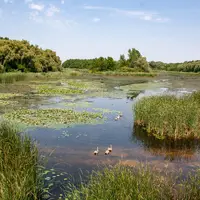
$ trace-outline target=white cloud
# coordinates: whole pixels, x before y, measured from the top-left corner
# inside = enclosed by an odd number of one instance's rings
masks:
[[[93,18],[93,20],[92,21],[96,23],[100,21],[100,18],[95,18],[97,17]]]
[[[65,2],[65,0],[61,0],[61,4],[64,4]]]
[[[44,9],[44,5],[43,4],[39,4],[31,3],[30,5],[29,3],[29,8],[34,10],[41,11]]]
[[[148,21],[165,22],[169,21],[169,19],[168,18],[164,18],[160,17],[158,13],[154,12],[150,12],[134,10],[126,10],[110,7],[93,6],[86,6],[88,5],[84,6],[84,9],[89,10],[98,10],[105,11],[109,12],[116,13],[126,16],[131,17],[135,17],[142,20]]]
[[[53,5],[50,5],[46,12],[46,16],[50,17],[54,15],[55,13],[59,13],[60,11],[60,9]]]

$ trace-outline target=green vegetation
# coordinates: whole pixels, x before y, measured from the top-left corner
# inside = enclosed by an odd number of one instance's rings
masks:
[[[38,200],[41,193],[42,183],[40,177],[38,162],[38,153],[37,148],[33,144],[30,138],[26,136],[22,136],[19,134],[19,130],[12,125],[6,122],[1,122],[0,127],[0,199],[3,200],[15,199],[16,200]]]
[[[134,167],[122,166],[118,165],[110,168],[106,168],[102,171],[92,173],[87,184],[82,183],[79,188],[73,187],[71,193],[66,193],[67,199],[75,200],[100,200],[98,199],[120,200],[124,199],[129,200],[134,200],[132,199],[140,200],[144,199],[145,200],[167,200],[171,199],[182,200],[198,200],[200,193],[199,186],[200,188],[200,172],[193,176],[189,175],[186,179],[177,183],[177,179],[173,177],[173,174],[163,173],[162,174],[157,171],[154,171],[147,166]]]
[[[63,95],[70,94],[82,94],[83,92],[83,90],[72,89],[61,87],[51,87],[44,85],[40,86],[38,86],[37,90],[39,94],[57,95],[59,94]]]
[[[196,72],[194,73],[200,72],[200,62],[199,60],[196,60],[192,61],[186,61],[182,63],[164,63],[159,61],[157,62],[153,61],[149,62],[150,67],[155,70],[162,70],[171,71],[188,72]]]
[[[84,69],[88,69],[92,71],[93,73],[95,72],[108,71],[112,71],[131,72],[144,72],[149,73],[151,70],[149,65],[144,56],[143,58],[139,51],[133,48],[128,50],[128,58],[126,59],[124,55],[121,55],[119,61],[114,61],[113,57],[109,57],[105,58],[101,57],[93,59],[71,59],[67,60],[62,64],[63,68],[69,68]]]
[[[99,121],[99,119],[103,119],[103,117],[101,113],[97,113],[85,112],[87,111],[80,112],[72,110],[64,109],[41,109],[37,110],[29,109],[22,109],[11,112],[5,113],[3,117],[6,119],[31,126],[46,126],[51,127],[57,125],[66,125],[68,126],[74,124],[81,124],[85,123],[86,124],[91,123],[95,123]]]
[[[100,58],[90,59],[70,59],[65,61],[62,66],[64,67],[62,68],[70,68],[87,69],[91,69],[93,71],[97,71],[114,70],[116,65],[116,64],[112,57],[105,58],[101,57]]]
[[[48,49],[44,50],[43,50],[36,45],[31,45],[28,41],[24,40],[20,41],[16,40],[11,40],[7,38],[0,38],[0,73],[7,72],[16,71],[29,72],[27,71],[34,72],[41,72],[56,71],[60,71],[61,69],[61,61],[54,51]]]
[[[22,73],[16,72],[18,73],[6,73],[0,74],[0,83],[2,84],[13,83],[19,81],[23,81],[27,78],[27,74],[23,73]]]
[[[2,100],[12,98],[20,95],[21,94],[9,93],[0,93],[0,99],[4,99]]]
[[[200,139],[200,133],[199,129],[200,121],[200,92],[195,92],[194,94],[186,95],[181,97],[177,97],[172,95],[154,96],[146,97],[138,101],[134,107],[135,113],[135,125],[138,125],[142,127],[146,130],[148,134],[152,134],[159,139],[173,139],[178,140],[176,139],[191,138],[196,138]]]

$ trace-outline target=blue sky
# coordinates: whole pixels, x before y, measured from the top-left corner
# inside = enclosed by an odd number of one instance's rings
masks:
[[[118,60],[120,54],[126,54],[129,48],[136,48],[149,60],[158,60],[166,62],[177,62],[200,59],[200,0],[116,0],[0,0],[0,36],[6,36],[12,39],[25,39],[44,48],[50,48],[57,52],[63,61],[69,58],[90,58],[102,56],[111,56]]]

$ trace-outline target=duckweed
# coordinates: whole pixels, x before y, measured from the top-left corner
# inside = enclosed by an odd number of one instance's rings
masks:
[[[95,123],[99,121],[99,119],[103,119],[103,117],[102,113],[98,113],[86,112],[87,111],[80,112],[72,110],[64,109],[43,109],[39,110],[29,109],[20,109],[12,112],[6,113],[2,116],[6,119],[10,120],[31,126],[45,126],[49,127],[57,125],[61,125],[84,124]]]

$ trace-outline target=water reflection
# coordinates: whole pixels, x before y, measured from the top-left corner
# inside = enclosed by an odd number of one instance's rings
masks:
[[[177,141],[171,140],[160,140],[152,136],[148,135],[148,133],[144,130],[136,125],[133,126],[132,142],[137,143],[138,143],[143,146],[145,150],[151,152],[152,155],[157,156],[159,155],[164,156],[164,159],[172,161],[183,161],[181,160],[189,161],[195,159],[199,155],[195,154],[199,151],[200,147],[200,142],[199,140],[191,139],[192,140],[185,139],[175,140]]]

